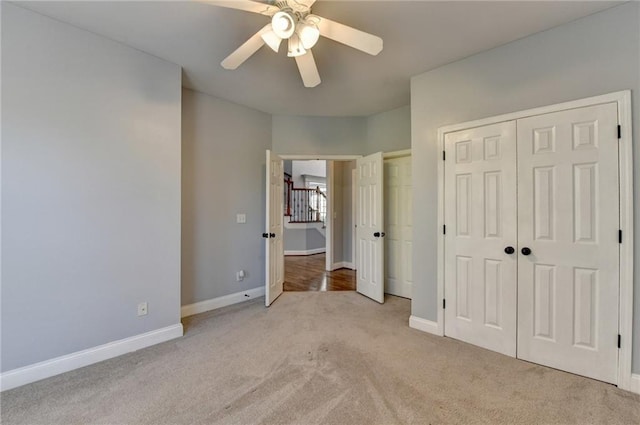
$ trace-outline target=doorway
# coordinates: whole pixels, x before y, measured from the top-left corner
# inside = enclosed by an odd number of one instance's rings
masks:
[[[278,229],[277,222],[282,222],[282,212],[287,205],[287,214],[298,217],[296,213],[288,212],[290,201],[282,199],[287,197],[284,181],[294,179],[293,162],[290,171],[284,174],[283,160],[315,160],[326,159],[326,188],[324,192],[327,207],[325,213],[320,213],[318,207],[310,213],[313,218],[315,214],[325,218],[325,271],[330,272],[340,269],[356,270],[356,291],[380,303],[384,303],[385,291],[385,206],[384,153],[378,152],[367,156],[327,157],[322,158],[312,157],[282,156],[267,151],[267,193],[274,196],[267,196],[267,228]],[[284,291],[285,269],[284,253],[283,232],[268,231],[262,235],[267,239],[265,260],[266,258],[267,277],[265,285],[267,307]],[[407,225],[400,225],[397,214],[392,220],[392,234],[400,235],[404,229],[405,236],[399,236],[391,242],[401,241],[403,254],[396,256],[411,258],[410,219],[412,212],[410,196],[389,196],[390,200],[402,203],[397,210],[402,210]],[[391,184],[386,188],[394,192],[400,191],[410,195],[411,185],[410,161],[406,158],[402,179],[396,171],[401,168],[392,163]],[[406,269],[405,279],[410,280],[410,262],[399,261],[395,264],[404,264]],[[316,171],[310,180],[317,183],[322,177]],[[315,189],[304,188],[318,193],[323,191],[317,184]],[[400,152],[400,156],[410,156],[410,150]],[[328,285],[317,284],[314,288],[328,288]],[[307,250],[292,253],[316,254]],[[393,159],[398,156],[396,151],[387,158]],[[306,211],[312,202],[303,202]],[[277,182],[273,170],[279,170]],[[306,260],[317,260],[322,257],[318,256]],[[411,296],[406,294],[396,294],[392,295]]]
[[[345,245],[351,245],[351,241],[344,234],[351,226],[351,173],[352,161],[343,161],[319,159],[285,159],[283,163],[285,188],[283,205],[284,219],[284,291],[332,291],[355,290],[355,271],[353,266],[351,249],[345,249]]]

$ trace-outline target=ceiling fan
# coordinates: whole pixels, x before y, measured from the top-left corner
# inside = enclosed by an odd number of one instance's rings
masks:
[[[316,0],[278,0],[265,3],[248,0],[199,0],[204,3],[261,14],[270,17],[271,21],[222,61],[221,65],[226,69],[232,70],[237,68],[265,44],[277,53],[283,39],[288,41],[288,57],[294,57],[305,87],[316,87],[321,81],[311,49],[317,42],[320,35],[372,55],[376,55],[383,49],[383,40],[379,37],[333,21],[311,14],[311,7]]]

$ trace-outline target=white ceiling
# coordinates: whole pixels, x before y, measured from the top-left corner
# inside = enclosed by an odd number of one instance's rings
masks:
[[[134,2],[112,1],[104,2],[47,1],[43,2],[16,2],[21,6],[115,40],[183,66],[183,86],[273,114],[341,116],[366,116],[408,104],[410,100],[410,77],[459,59],[562,24],[616,5],[621,2],[602,1],[496,2],[473,1],[469,2],[451,1],[440,2],[420,1],[318,1],[313,8],[314,13],[380,36],[384,41],[384,50],[377,56],[371,56],[322,37],[313,50],[323,82],[316,88],[303,88],[294,59],[286,57],[286,48],[276,54],[265,46],[235,71],[224,70],[219,63],[248,38],[269,21],[265,16],[193,2]]]

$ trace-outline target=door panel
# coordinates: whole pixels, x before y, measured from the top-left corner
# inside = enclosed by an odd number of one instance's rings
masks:
[[[382,152],[357,159],[358,202],[357,237],[358,242],[356,266],[357,270],[357,291],[362,294],[380,303],[384,302],[384,278],[383,205],[383,167]]]
[[[505,253],[505,246],[516,246],[517,239],[516,224],[516,127],[513,121],[447,134],[445,140],[445,211],[446,223],[445,246],[445,335],[512,356],[516,355],[516,255]]]
[[[268,150],[266,152],[266,219],[265,260],[266,264],[265,269],[265,305],[268,307],[283,292],[284,274],[283,218],[284,214],[283,207],[284,180],[283,163],[282,159]]]
[[[412,298],[412,277],[411,273],[412,263],[412,201],[411,156],[384,160],[385,203],[384,226],[386,232],[385,241],[385,292],[389,294],[407,298]]]
[[[613,383],[617,382],[617,335],[618,331],[619,251],[618,236],[619,222],[617,104],[612,103],[547,114],[518,120],[518,223],[519,247],[531,248],[531,255],[518,254],[518,357],[523,359]]]

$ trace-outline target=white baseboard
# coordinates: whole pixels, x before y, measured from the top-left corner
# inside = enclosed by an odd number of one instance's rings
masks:
[[[290,222],[291,217],[287,217],[284,221],[284,226],[285,228],[294,230],[297,229],[312,229],[314,228],[319,230],[322,228],[323,224],[322,222],[312,222],[304,223]]]
[[[640,394],[640,374],[634,374],[632,373],[630,382],[630,386],[628,390],[635,393]]]
[[[353,270],[355,270],[355,267],[353,263],[351,262],[337,262],[332,265],[332,270],[336,270],[341,268],[345,268]]]
[[[183,328],[181,323],[171,326],[126,338],[38,363],[5,372],[0,375],[0,391],[4,391],[83,367],[173,339],[183,336]]]
[[[437,322],[432,321],[428,320],[412,315],[409,320],[409,326],[414,329],[433,334],[440,335]]]
[[[313,249],[309,250],[285,250],[284,253],[285,256],[301,256],[317,254],[326,252],[326,248],[322,246],[322,248]]]
[[[187,305],[181,306],[181,317],[185,317],[217,309],[245,301],[265,295],[265,290],[264,286],[223,296]]]

